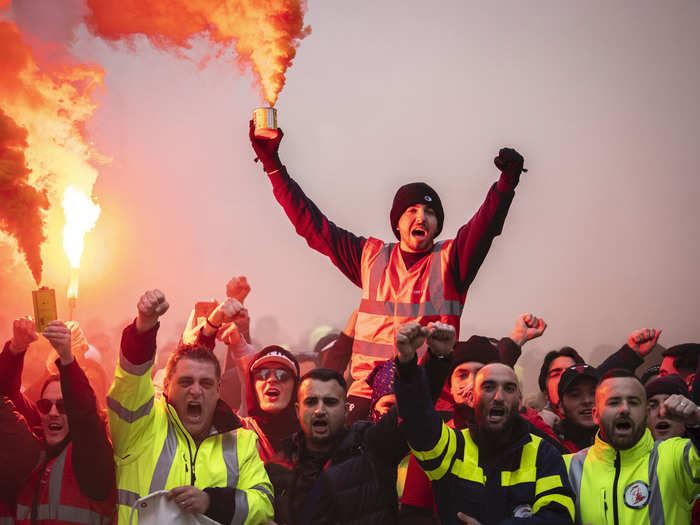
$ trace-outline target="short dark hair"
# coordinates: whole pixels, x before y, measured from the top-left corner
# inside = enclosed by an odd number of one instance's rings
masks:
[[[604,381],[608,379],[621,378],[631,378],[637,381],[640,385],[644,391],[646,396],[646,389],[644,385],[639,378],[635,375],[633,371],[623,368],[613,368],[604,374],[601,378],[596,389],[596,390],[601,386]]]
[[[316,379],[324,382],[335,381],[342,387],[343,391],[347,391],[347,384],[343,376],[335,370],[324,368],[314,368],[306,373],[300,378],[299,383],[300,384],[307,379]]]
[[[539,375],[538,382],[541,392],[546,393],[546,384],[550,365],[552,361],[559,357],[564,356],[572,358],[576,364],[585,364],[585,361],[574,348],[566,346],[558,350],[554,350],[547,353],[544,359]]]
[[[179,345],[176,349],[170,356],[166,365],[166,375],[163,384],[164,391],[167,391],[171,379],[180,360],[185,358],[197,361],[208,362],[214,365],[216,378],[219,380],[221,376],[221,369],[220,364],[214,353],[203,345],[194,344],[188,345]]]

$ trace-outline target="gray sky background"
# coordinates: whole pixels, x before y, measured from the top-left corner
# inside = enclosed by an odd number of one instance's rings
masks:
[[[462,338],[474,333],[498,337],[508,335],[518,314],[531,311],[549,323],[545,335],[525,348],[525,365],[538,365],[545,351],[570,344],[597,364],[604,353],[623,344],[630,330],[643,327],[663,328],[660,342],[666,346],[699,339],[700,181],[695,162],[700,136],[700,2],[572,2],[358,1],[310,0],[305,20],[313,33],[302,42],[278,102],[279,122],[285,133],[280,153],[292,176],[333,222],[357,234],[392,239],[388,218],[393,192],[403,183],[423,179],[439,192],[447,216],[442,238],[449,238],[476,211],[498,174],[491,160],[504,144],[523,153],[529,173],[523,175],[505,225],[470,290],[462,320]],[[101,168],[94,192],[103,210],[95,230],[86,236],[77,319],[117,336],[143,290],[159,287],[172,305],[162,324],[160,343],[173,339],[195,301],[224,297],[224,287],[230,276],[246,274],[253,289],[247,302],[253,319],[254,336],[267,343],[298,343],[315,325],[328,323],[342,328],[361,294],[326,258],[312,251],[291,227],[250,147],[246,132],[252,109],[261,104],[249,74],[242,76],[229,60],[216,60],[204,68],[160,51],[139,39],[132,48],[108,45],[78,26],[68,50],[81,60],[99,63],[106,71],[105,90],[98,95],[99,108],[87,127],[91,138],[112,163]],[[31,310],[32,278],[24,266],[12,266],[4,247],[3,336],[9,336],[9,320]],[[45,38],[69,38],[68,24],[17,15],[21,26]],[[46,281],[63,298],[68,280],[68,262],[57,255],[45,260]],[[255,331],[264,316],[278,319],[280,334]],[[196,41],[192,56],[203,56],[206,44]],[[534,388],[535,369],[526,371],[528,387]]]

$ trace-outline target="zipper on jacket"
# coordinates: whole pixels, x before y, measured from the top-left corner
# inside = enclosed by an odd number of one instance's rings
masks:
[[[620,473],[621,467],[620,456],[620,452],[616,450],[616,457],[614,465],[615,467],[615,473],[613,489],[612,497],[613,499],[613,508],[614,524],[619,525],[618,498],[618,484]]]

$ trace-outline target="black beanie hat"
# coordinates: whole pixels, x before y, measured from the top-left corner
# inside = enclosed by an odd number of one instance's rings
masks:
[[[444,213],[440,199],[436,192],[427,184],[423,182],[415,182],[403,186],[398,189],[394,197],[392,207],[390,213],[390,221],[392,230],[396,238],[400,240],[400,235],[397,229],[399,220],[401,216],[408,207],[417,204],[424,204],[432,208],[436,215],[437,221],[437,230],[435,236],[439,235],[442,230],[444,219]]]
[[[458,341],[455,345],[452,355],[452,365],[448,382],[450,381],[452,373],[459,365],[468,362],[479,362],[485,365],[490,363],[499,362],[499,355],[496,347],[499,342],[484,336],[473,335],[466,341]]]
[[[678,394],[688,397],[690,396],[688,388],[682,377],[676,374],[671,374],[669,375],[655,378],[648,383],[645,388],[648,399],[657,394],[665,394],[669,395]]]

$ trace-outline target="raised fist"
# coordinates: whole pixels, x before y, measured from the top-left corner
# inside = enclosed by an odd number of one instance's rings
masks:
[[[227,300],[217,306],[208,317],[208,321],[212,326],[219,327],[224,323],[232,322],[237,315],[244,309],[242,305],[236,298],[228,298]]]
[[[456,331],[454,326],[438,322],[433,323],[429,323],[427,329],[427,345],[436,356],[447,356],[452,353],[456,340]]]
[[[660,417],[668,417],[683,422],[687,425],[694,426],[700,424],[700,411],[694,402],[679,394],[673,394],[664,400],[663,405],[659,413]]]
[[[258,158],[262,163],[265,171],[268,172],[276,170],[280,168],[282,164],[279,158],[278,151],[280,142],[284,134],[278,127],[278,136],[271,138],[259,137],[255,136],[255,126],[253,120],[249,121],[249,137],[253,148]]]
[[[494,162],[497,168],[511,178],[517,178],[523,170],[524,159],[515,149],[509,148],[500,148],[498,157],[495,157]]]
[[[46,328],[42,334],[50,343],[57,353],[63,364],[67,364],[73,360],[71,349],[71,329],[64,323],[55,319],[54,321],[49,322]]]
[[[142,332],[150,329],[158,322],[158,318],[167,312],[169,305],[164,295],[160,290],[155,289],[146,292],[141,296],[137,304],[138,314],[136,324],[138,330]]]
[[[19,318],[13,321],[13,334],[10,345],[10,352],[17,354],[25,351],[31,343],[37,340],[38,336],[35,330],[35,324],[31,317],[25,316],[26,317]]]
[[[519,346],[521,346],[528,341],[540,336],[543,334],[547,326],[543,319],[537,317],[530,313],[528,314],[521,314],[516,321],[515,327],[509,337]]]
[[[632,332],[628,337],[627,344],[631,349],[638,353],[643,357],[647,355],[656,344],[660,335],[663,330],[649,329],[640,329]]]
[[[396,337],[396,347],[398,354],[399,361],[404,362],[408,362],[412,360],[416,354],[417,349],[423,344],[428,334],[428,328],[422,326],[416,322],[409,322],[402,325],[397,332]]]
[[[251,290],[251,288],[247,281],[246,276],[241,276],[239,277],[234,277],[227,283],[226,288],[226,293],[227,297],[236,299],[242,304],[247,296]]]

